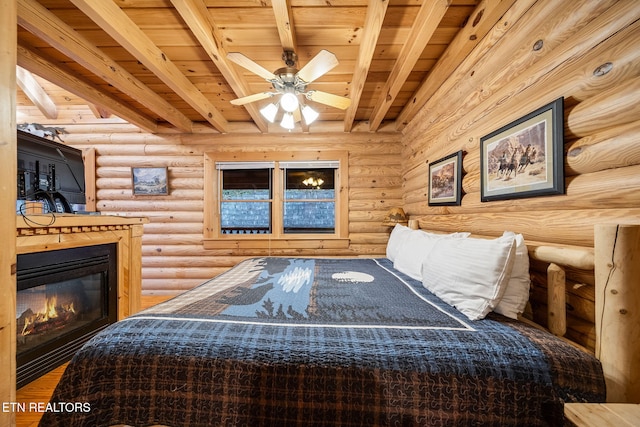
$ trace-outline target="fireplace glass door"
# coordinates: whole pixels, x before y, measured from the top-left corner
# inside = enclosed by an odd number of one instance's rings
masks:
[[[18,255],[16,310],[17,383],[19,387],[67,361],[89,338],[109,324],[117,321],[117,248],[115,243],[110,244]]]

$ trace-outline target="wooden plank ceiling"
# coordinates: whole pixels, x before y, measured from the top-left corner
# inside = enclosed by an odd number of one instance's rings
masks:
[[[33,111],[36,106],[49,124],[56,124],[56,109],[64,109],[67,104],[86,105],[97,118],[114,115],[149,132],[283,132],[278,122],[271,124],[261,116],[259,109],[273,100],[266,99],[240,106],[232,105],[231,100],[256,93],[273,91],[271,83],[228,59],[227,53],[239,52],[271,72],[284,66],[283,50],[292,50],[298,55],[296,67],[300,69],[324,48],[336,55],[339,64],[309,84],[307,88],[350,98],[351,106],[344,110],[301,98],[320,113],[319,119],[308,127],[299,121],[294,131],[400,131],[439,85],[501,17],[514,0],[139,0],[18,0],[18,110]]]

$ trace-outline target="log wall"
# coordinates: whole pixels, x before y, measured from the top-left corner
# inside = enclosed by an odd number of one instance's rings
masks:
[[[144,225],[142,270],[144,294],[175,293],[188,289],[226,270],[244,258],[255,256],[276,255],[384,255],[389,228],[382,225],[382,221],[389,208],[402,205],[400,156],[401,150],[401,133],[303,134],[239,135],[185,134],[174,135],[158,134],[154,135],[132,132],[128,126],[114,126],[106,133],[81,134],[74,132],[72,125],[67,127],[66,143],[85,150],[95,150],[95,163],[96,209],[104,214],[110,214],[149,217],[150,223]],[[340,250],[330,249],[313,250],[295,246],[294,240],[287,249],[231,249],[203,249],[204,152],[209,151],[288,151],[293,150],[349,150],[349,248]],[[168,166],[169,196],[136,196],[132,194],[131,167],[146,167]]]
[[[535,2],[518,1],[487,36],[449,77],[404,131],[402,156],[404,209],[413,218],[419,219],[421,227],[444,231],[466,230],[481,234],[499,235],[507,229],[523,233],[528,241],[570,244],[582,247],[594,247],[594,225],[607,222],[640,223],[640,61],[640,3],[632,1],[589,1],[559,2],[552,0],[539,0]],[[566,195],[480,202],[480,138],[558,98],[565,97],[564,124]],[[579,270],[567,271],[568,289],[567,301],[570,317],[567,335],[594,348],[593,274]],[[463,198],[460,206],[428,207],[426,182],[428,174],[428,163],[463,149]],[[546,304],[546,280],[548,264],[534,262],[532,298],[535,313]],[[547,319],[540,317],[536,321],[545,324]]]

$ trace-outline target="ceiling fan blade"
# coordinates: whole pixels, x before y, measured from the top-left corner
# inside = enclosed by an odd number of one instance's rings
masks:
[[[233,62],[254,73],[264,78],[265,80],[270,81],[277,78],[274,74],[241,53],[237,52],[231,52],[227,54],[227,58]]]
[[[244,105],[253,102],[268,98],[274,95],[274,93],[270,92],[262,92],[235,99],[230,101],[231,104],[236,105]]]
[[[307,83],[311,82],[320,77],[339,64],[336,56],[332,53],[323,49],[306,64],[303,68],[298,71],[297,76],[305,82]]]
[[[351,102],[349,98],[325,92],[314,90],[306,92],[307,99],[337,108],[342,109],[346,109],[350,106]]]
[[[296,123],[301,121],[302,117],[301,113],[299,108],[298,108],[292,113],[294,118],[294,122],[296,122]]]

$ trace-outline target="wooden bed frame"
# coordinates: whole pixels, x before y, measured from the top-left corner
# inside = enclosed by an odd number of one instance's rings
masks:
[[[605,373],[607,389],[607,400],[611,402],[621,402],[640,403],[640,225],[597,225],[594,232],[595,263],[596,339],[596,355],[601,361]]]
[[[605,377],[608,402],[640,403],[640,225],[622,224],[606,224],[594,226],[594,248],[533,242],[525,239],[531,261],[532,291],[535,286],[535,268],[546,267],[546,277],[540,280],[546,288],[546,304],[529,307],[522,320],[543,328],[564,339],[584,351],[594,354],[601,361]],[[568,321],[567,298],[568,292],[566,270],[579,271],[581,275],[593,277],[592,283],[575,285],[584,287],[581,292],[588,295],[588,300],[593,301],[588,309],[594,312],[594,323],[580,326],[587,330],[583,336],[566,337]],[[476,237],[496,238],[487,236]]]

